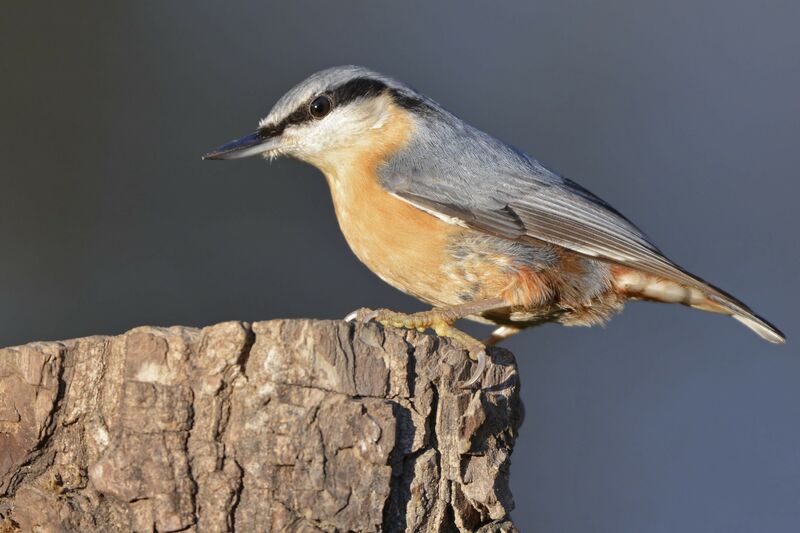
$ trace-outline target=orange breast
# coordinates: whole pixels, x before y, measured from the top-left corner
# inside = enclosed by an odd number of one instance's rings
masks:
[[[450,235],[458,229],[390,195],[377,184],[374,174],[358,173],[349,175],[346,184],[330,183],[337,217],[342,231],[352,250],[363,263],[385,281],[395,287],[432,304],[459,303],[447,295],[454,290],[447,286],[448,280],[443,267],[448,259],[447,246]]]

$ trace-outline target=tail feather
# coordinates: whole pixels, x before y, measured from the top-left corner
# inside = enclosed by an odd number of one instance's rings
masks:
[[[713,294],[705,295],[709,300],[718,304],[726,310],[722,312],[731,316],[736,320],[744,325],[769,342],[779,344],[785,343],[786,339],[784,334],[772,324],[756,314],[740,301],[727,295],[721,296]]]
[[[786,340],[784,334],[773,325],[755,313],[746,305],[731,295],[684,271],[695,282],[690,286],[678,281],[624,267],[618,267],[613,270],[616,284],[619,290],[631,298],[642,299],[668,303],[679,303],[706,311],[728,315],[743,324],[764,339],[772,343],[781,344]]]

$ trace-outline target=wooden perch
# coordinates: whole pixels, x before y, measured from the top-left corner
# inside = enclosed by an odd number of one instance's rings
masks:
[[[471,366],[464,353],[436,337],[368,324],[303,320],[279,320],[252,324],[228,322],[201,329],[140,327],[117,337],[91,337],[61,342],[41,342],[0,350],[0,531],[159,531],[247,532],[392,531],[516,531],[507,516],[514,505],[508,484],[510,456],[521,418],[518,375],[513,355],[501,349],[492,349],[481,389],[463,390],[458,385],[470,375]]]

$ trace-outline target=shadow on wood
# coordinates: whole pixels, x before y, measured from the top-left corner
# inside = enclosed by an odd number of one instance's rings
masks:
[[[510,457],[522,413],[516,364],[510,352],[494,348],[480,389],[462,390],[458,385],[470,375],[471,365],[464,352],[431,335],[335,321],[278,320],[252,324],[229,322],[201,329],[141,327],[119,336],[36,343],[0,350],[0,518],[0,531],[308,531],[515,531],[507,516],[514,505],[508,485]]]

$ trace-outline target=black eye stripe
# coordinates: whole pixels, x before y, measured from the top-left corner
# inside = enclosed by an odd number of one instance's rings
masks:
[[[378,80],[367,78],[356,78],[334,89],[331,93],[335,105],[345,105],[360,98],[371,97],[377,96],[384,92],[387,88],[386,84]]]
[[[370,78],[355,78],[325,93],[332,101],[332,109],[352,102],[361,98],[378,96],[387,91],[399,106],[414,112],[424,112],[428,107],[425,102],[418,98],[389,87],[382,81]],[[262,138],[280,136],[288,126],[301,124],[315,119],[310,112],[310,104],[321,95],[313,95],[309,101],[305,102],[281,121],[276,124],[263,127],[257,131]]]

